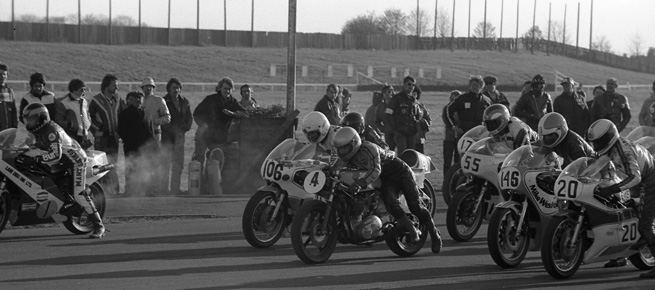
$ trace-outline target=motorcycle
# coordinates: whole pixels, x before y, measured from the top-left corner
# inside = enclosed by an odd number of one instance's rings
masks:
[[[622,257],[626,257],[637,269],[648,270],[655,267],[655,259],[646,245],[636,251],[629,248],[639,239],[637,203],[630,196],[629,190],[621,192],[619,200],[612,199],[607,200],[594,194],[594,189],[600,185],[604,187],[620,182],[614,167],[608,157],[602,157],[598,159],[584,157],[576,160],[566,167],[556,181],[555,190],[559,210],[547,225],[544,234],[541,256],[545,268],[550,275],[557,279],[566,279],[576,273],[582,263],[589,263]]]
[[[446,216],[447,229],[451,237],[456,241],[463,242],[472,239],[479,229],[484,219],[489,219],[496,204],[508,198],[501,196],[498,181],[498,173],[505,158],[513,149],[507,145],[505,140],[494,137],[487,137],[471,145],[460,159],[462,171],[467,177],[467,181],[458,187],[448,208]]]
[[[380,195],[381,180],[377,180],[366,188],[354,193],[348,192],[348,184],[352,184],[364,171],[353,169],[346,169],[332,175],[323,171],[314,171],[307,174],[304,179],[304,186],[307,192],[315,193],[320,199],[311,200],[304,203],[294,218],[291,228],[291,240],[294,251],[301,260],[308,264],[315,264],[322,263],[328,260],[335,250],[337,242],[344,244],[369,245],[379,242],[384,241],[393,253],[400,256],[407,257],[416,254],[423,246],[427,238],[428,232],[424,225],[419,225],[419,219],[409,212],[403,194],[399,198],[401,206],[407,214],[419,236],[419,240],[413,243],[408,240],[410,234],[398,227],[392,215],[388,213]],[[429,196],[425,191],[421,190],[420,202],[432,213],[434,196]]]
[[[466,177],[462,170],[460,162],[455,162],[444,175],[444,181],[442,185],[442,196],[445,203],[449,205],[453,195],[455,193],[458,186],[466,182]],[[458,141],[456,149],[461,157],[468,150],[471,145],[480,140],[490,136],[485,126],[479,125],[467,131]]]
[[[309,193],[303,188],[302,179],[308,172],[325,169],[328,165],[333,163],[336,157],[329,154],[314,144],[308,144],[292,138],[288,138],[271,151],[263,163],[260,171],[262,178],[266,181],[266,185],[259,188],[257,192],[250,198],[244,210],[242,221],[242,231],[249,244],[257,248],[267,248],[275,244],[282,236],[284,232],[291,223],[296,212],[305,202],[317,198],[314,194]],[[436,209],[435,192],[430,181],[424,176],[435,169],[429,157],[412,150],[406,150],[400,157],[413,168],[418,184],[422,184],[424,189],[431,198],[433,216]]]
[[[645,126],[639,126],[629,133],[625,139],[632,140],[636,143],[641,145],[649,151],[653,155],[655,155],[655,127]]]
[[[561,171],[556,154],[539,146],[525,145],[518,148],[508,155],[502,165],[498,179],[501,191],[508,194],[509,200],[497,204],[489,221],[487,240],[490,254],[496,264],[502,268],[512,268],[518,266],[524,259],[528,251],[535,251],[540,249],[544,228],[558,209],[553,189],[556,179]]]
[[[19,169],[14,162],[14,158],[22,153],[32,156],[40,155],[44,151],[28,148],[30,137],[26,131],[12,128],[0,131],[0,232],[2,232],[8,223],[13,226],[31,225],[58,222],[62,222],[66,229],[75,234],[86,234],[93,231],[93,224],[88,215],[81,207],[75,206],[76,210],[61,211],[65,202],[74,200],[68,193],[72,187],[72,174],[61,163],[49,166],[41,165],[25,169]],[[87,169],[86,184],[90,190],[89,196],[93,201],[102,218],[106,210],[105,194],[99,180],[113,167],[108,161],[106,154],[100,151],[87,150]]]

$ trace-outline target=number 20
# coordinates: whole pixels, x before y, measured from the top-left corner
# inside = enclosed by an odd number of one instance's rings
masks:
[[[567,180],[561,180],[557,183],[560,188],[557,193],[558,198],[559,197],[567,197],[573,199],[577,198],[577,194],[579,183],[579,182],[575,180],[569,180],[567,185]],[[564,189],[567,189],[568,194],[563,193]]]

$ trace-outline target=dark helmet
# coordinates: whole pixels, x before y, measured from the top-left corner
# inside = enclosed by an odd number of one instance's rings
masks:
[[[361,139],[359,135],[353,128],[347,127],[342,127],[337,131],[333,140],[333,146],[337,149],[337,154],[342,160],[347,161],[351,159],[361,147],[362,143]]]
[[[493,104],[485,109],[483,116],[484,125],[489,132],[491,136],[498,134],[506,128],[509,123],[511,116],[506,106],[501,104]]]
[[[543,76],[539,74],[538,74],[534,76],[531,81],[531,86],[536,86],[540,84],[544,84],[545,86],[545,80]]]
[[[599,155],[603,155],[607,153],[619,139],[619,133],[614,123],[609,120],[605,119],[599,119],[590,125],[589,130],[588,128],[587,136],[593,148]]]
[[[362,134],[364,132],[365,128],[365,122],[364,118],[360,113],[356,112],[352,112],[347,114],[341,119],[340,124],[341,126],[346,127],[350,127],[354,129],[358,134]]]
[[[41,103],[31,103],[26,106],[23,111],[23,118],[25,122],[26,127],[29,131],[34,132],[42,127],[50,121],[49,113],[45,105]]]

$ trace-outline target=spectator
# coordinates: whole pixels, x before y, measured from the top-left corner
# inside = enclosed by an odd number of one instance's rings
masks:
[[[257,102],[252,96],[253,96],[254,92],[252,88],[249,84],[245,84],[240,87],[240,91],[241,99],[238,103],[247,110],[250,111],[257,108],[260,108],[260,106]]]
[[[125,105],[117,94],[118,86],[118,78],[113,74],[106,74],[101,83],[101,92],[92,98],[89,105],[89,116],[91,120],[91,125],[90,130],[94,137],[94,149],[104,151],[107,155],[109,162],[115,165],[118,165],[119,137],[117,133],[118,113],[124,109]],[[119,194],[119,178],[115,167],[105,177],[110,186],[108,192],[115,195]]]
[[[450,94],[449,101],[448,105],[444,106],[442,113],[442,119],[445,125],[444,129],[443,154],[443,173],[445,174],[453,164],[459,162],[459,154],[457,150],[457,140],[459,136],[457,136],[452,128],[452,125],[448,126],[447,113],[447,109],[450,104],[462,93],[457,90],[453,90]],[[458,120],[457,112],[453,117],[456,120]]]
[[[372,104],[366,111],[364,117],[366,126],[370,126],[374,129],[381,132],[381,121],[379,125],[376,121],[376,111],[378,106],[383,103],[383,97],[381,92],[374,92],[373,95],[372,100]]]
[[[416,146],[415,147],[416,151],[421,153],[425,153],[425,144],[427,144],[427,140],[426,137],[432,122],[431,118],[427,109],[424,104],[419,101],[422,95],[422,91],[419,86],[416,86],[413,92],[415,99],[416,99],[421,111],[421,118],[417,125],[417,132],[415,142]]]
[[[226,161],[222,173],[228,172],[236,166],[234,152],[229,148],[228,137],[229,127],[234,119],[244,118],[249,116],[248,111],[230,94],[234,85],[232,80],[226,77],[220,80],[216,88],[217,93],[205,97],[193,112],[193,116],[198,126],[196,134],[196,142],[195,151],[192,159],[204,163],[206,151],[218,148],[224,151]]]
[[[149,125],[145,121],[145,113],[142,105],[144,97],[143,92],[133,91],[126,95],[127,107],[119,113],[118,118],[117,132],[123,142],[123,146],[125,158],[125,190],[123,196],[128,197],[135,193],[146,192],[146,182],[150,176],[145,172],[150,172],[151,168],[147,168],[147,162],[145,162],[143,152],[149,150],[157,150],[156,146],[147,147],[148,144],[156,144]]]
[[[582,84],[580,83],[578,83],[578,86],[576,90],[576,93],[586,99],[586,93],[584,89]]]
[[[148,77],[143,80],[141,87],[144,94],[144,98],[142,106],[145,114],[145,119],[155,140],[152,145],[156,149],[147,151],[150,155],[146,160],[152,174],[150,181],[149,189],[147,191],[147,196],[155,196],[159,192],[159,187],[162,183],[160,179],[163,177],[158,174],[161,170],[162,165],[161,146],[161,141],[162,137],[161,126],[171,122],[171,118],[169,110],[163,98],[154,94],[156,87],[154,80]]]
[[[6,64],[0,62],[0,131],[9,128],[16,128],[18,122],[16,109],[15,96],[13,91],[11,87],[7,86],[6,82],[8,75],[8,68]]]
[[[396,148],[398,155],[407,149],[416,149],[416,145],[415,141],[417,132],[418,123],[421,118],[422,112],[414,95],[412,94],[416,86],[416,80],[411,76],[406,76],[403,80],[403,91],[394,95],[390,101],[386,109],[386,118],[387,124],[393,132]]]
[[[592,92],[593,96],[586,102],[590,110],[590,115],[593,103],[595,98],[605,93],[606,91],[604,86],[600,85],[599,85],[595,87],[594,88]]]
[[[378,106],[376,110],[376,118],[375,123],[379,128],[379,129],[384,135],[385,141],[388,145],[390,150],[395,150],[396,148],[395,136],[393,131],[391,127],[387,125],[390,122],[386,120],[387,118],[386,109],[390,101],[394,94],[394,87],[388,84],[385,84],[382,89],[383,103]]]
[[[495,76],[487,76],[483,78],[484,84],[483,94],[491,100],[493,104],[499,103],[505,105],[509,111],[510,107],[510,103],[506,96],[502,92],[498,91],[496,87],[497,79]]]
[[[482,124],[484,111],[488,107],[492,105],[492,101],[481,93],[482,81],[482,76],[471,76],[469,80],[469,92],[466,93],[459,96],[446,106],[446,118],[444,119],[446,127],[451,127],[455,134],[455,144],[464,133],[478,125]]]
[[[327,117],[331,125],[339,125],[340,120],[343,114],[342,115],[341,107],[339,103],[337,98],[338,94],[338,87],[334,84],[329,84],[326,89],[326,93],[322,99],[315,106],[314,110],[323,113]]]
[[[525,82],[524,83],[521,91],[521,95],[525,94],[531,91],[532,89],[532,83],[531,81],[527,81]]]
[[[350,112],[349,108],[351,101],[352,95],[348,89],[347,88],[343,88],[342,91],[341,103],[342,113],[344,116]]]
[[[623,130],[629,122],[631,117],[630,109],[628,99],[623,95],[615,91],[618,86],[618,82],[616,78],[611,78],[606,81],[606,93],[594,98],[594,102],[591,110],[592,118],[592,122],[601,119],[607,119],[613,122],[616,126],[619,132],[623,131]]]
[[[54,93],[49,92],[45,90],[46,82],[45,76],[38,72],[34,72],[30,77],[29,83],[30,85],[30,90],[22,99],[20,103],[19,116],[20,121],[24,123],[22,113],[24,109],[28,104],[37,102],[45,105],[50,115],[50,119],[54,121],[54,116],[56,111],[55,104],[55,97]]]
[[[171,117],[170,123],[162,125],[162,182],[163,190],[171,194],[181,194],[181,177],[184,165],[184,157],[185,133],[190,130],[193,122],[193,118],[188,99],[181,95],[182,85],[179,79],[175,78],[171,78],[166,85],[167,93],[164,97],[166,105],[169,110]]]
[[[522,120],[532,128],[532,130],[537,131],[539,120],[547,113],[553,112],[553,106],[551,97],[548,93],[544,92],[545,84],[544,78],[539,73],[531,80],[531,91],[521,96],[517,102],[514,111],[514,115]]]
[[[590,112],[583,96],[579,95],[574,89],[574,79],[567,77],[563,79],[561,83],[563,90],[562,94],[556,97],[553,104],[554,112],[560,113],[566,120],[568,128],[581,136],[585,136],[587,130],[590,124]]]
[[[91,141],[89,134],[91,123],[89,116],[89,110],[88,103],[84,97],[87,88],[84,82],[79,79],[74,79],[69,82],[68,87],[69,93],[56,101],[56,110],[54,116],[54,121],[63,128],[68,135],[79,143],[84,150],[90,148],[93,144]]]
[[[652,85],[652,91],[649,98],[645,100],[642,106],[639,116],[639,125],[642,126],[655,126],[655,124],[653,121],[653,117],[655,117],[652,112],[650,112],[651,105],[655,103],[655,80]],[[0,72],[1,74],[1,69]]]

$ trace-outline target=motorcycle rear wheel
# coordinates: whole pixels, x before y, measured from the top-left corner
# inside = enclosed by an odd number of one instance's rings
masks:
[[[487,235],[487,241],[491,257],[492,257],[496,264],[502,268],[513,268],[519,265],[525,257],[529,249],[530,240],[527,235],[528,224],[525,220],[521,226],[522,232],[517,234],[517,229],[520,216],[513,210],[505,208],[497,208],[492,215],[489,221],[489,225]]]
[[[87,234],[93,231],[93,224],[86,211],[83,211],[81,215],[77,216],[73,216],[69,215],[67,220],[62,223],[71,233],[80,235],[83,234]],[[104,190],[100,184],[96,182],[89,187],[90,191],[89,195],[91,199],[94,202],[96,209],[103,219],[106,208],[106,202]]]
[[[318,264],[327,261],[333,253],[336,247],[338,235],[335,213],[330,214],[330,220],[327,224],[327,228],[324,233],[321,229],[326,213],[327,206],[324,202],[316,200],[308,200],[297,212],[292,223],[291,232],[291,240],[294,251],[299,258],[304,262],[308,264]]]
[[[0,233],[5,229],[6,225],[8,222],[11,210],[11,200],[10,196],[8,192],[2,192],[0,195]]]
[[[428,179],[424,179],[422,191],[430,198],[430,203],[426,204],[425,205],[432,216],[434,216],[436,212],[437,203],[436,198],[436,193],[431,183]]]
[[[483,221],[483,205],[481,204],[476,212],[473,211],[480,193],[473,192],[473,188],[466,188],[468,189],[456,192],[447,210],[446,221],[447,229],[450,235],[455,241],[462,242],[468,241],[473,238],[478,231]]]
[[[557,279],[566,279],[575,274],[582,262],[584,251],[582,248],[582,238],[580,234],[572,247],[565,246],[570,242],[574,232],[576,224],[576,222],[565,216],[559,216],[552,219],[545,229],[543,243],[541,249],[541,257],[545,268],[550,275]]]
[[[242,230],[245,237],[249,244],[256,248],[268,248],[275,244],[283,234],[289,218],[287,214],[288,206],[286,203],[281,203],[277,216],[272,219],[272,215],[279,200],[273,192],[257,191],[250,199],[245,207],[242,219]]]
[[[628,259],[632,264],[632,265],[640,270],[650,270],[655,268],[655,258],[648,248],[649,247],[643,247],[638,254],[636,253],[628,257]]]
[[[386,234],[385,241],[390,250],[397,255],[403,257],[409,257],[414,255],[421,250],[425,243],[427,239],[428,233],[427,228],[422,224],[419,229],[421,230],[421,235],[419,236],[419,240],[415,243],[411,243],[407,242],[408,233],[395,229]],[[417,227],[419,223],[418,223],[417,219],[412,219],[413,216],[408,218],[413,221],[415,227]]]
[[[452,200],[458,186],[466,182],[466,176],[464,175],[459,162],[455,162],[448,170],[445,174],[442,186],[442,196],[445,203],[449,206]]]

